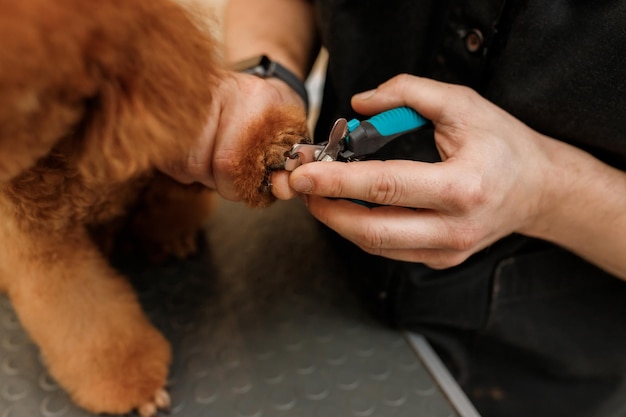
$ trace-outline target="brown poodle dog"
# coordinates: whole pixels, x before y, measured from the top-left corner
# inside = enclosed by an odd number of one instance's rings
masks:
[[[216,43],[183,8],[169,0],[19,0],[0,0],[0,290],[7,292],[24,327],[39,347],[52,376],[69,392],[77,404],[95,413],[126,413],[136,408],[142,416],[151,416],[170,402],[164,389],[171,352],[167,341],[145,316],[128,281],[111,267],[101,249],[108,243],[115,224],[142,236],[146,248],[185,257],[194,249],[194,238],[211,206],[206,192],[196,187],[180,185],[155,171],[173,155],[181,155],[203,131],[214,92],[223,77]],[[233,162],[234,181],[242,199],[252,206],[265,206],[273,200],[264,185],[267,170],[281,159],[285,150],[307,133],[303,114],[290,109],[274,111],[262,120],[242,134],[242,147],[252,144],[242,160]],[[121,220],[136,207],[131,221]],[[93,238],[107,235],[105,243]]]

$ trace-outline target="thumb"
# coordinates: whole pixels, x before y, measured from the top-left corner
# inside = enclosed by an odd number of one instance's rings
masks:
[[[407,106],[412,108],[429,120],[436,122],[440,119],[445,105],[451,98],[454,89],[459,87],[429,79],[406,74],[402,74],[392,78],[374,89],[353,96],[351,103],[356,112],[367,115],[371,115],[400,106]]]

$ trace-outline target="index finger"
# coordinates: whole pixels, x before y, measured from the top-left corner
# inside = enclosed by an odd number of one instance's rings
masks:
[[[299,192],[326,197],[353,199],[383,205],[444,210],[451,210],[455,208],[454,195],[458,180],[453,172],[457,171],[449,166],[444,168],[442,163],[432,163],[402,160],[391,160],[389,161],[364,161],[351,163],[335,162],[316,162],[302,165],[293,171],[289,179],[290,186]]]

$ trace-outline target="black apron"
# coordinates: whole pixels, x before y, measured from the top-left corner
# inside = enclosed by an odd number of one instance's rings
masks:
[[[396,262],[364,254],[349,243],[337,240],[355,267],[355,288],[363,293],[364,300],[392,324],[424,333],[437,349],[483,417],[533,416],[576,417],[626,416],[626,282],[609,275],[571,253],[546,242],[513,234],[476,254],[460,266],[437,272],[419,264]],[[619,169],[626,170],[626,1],[513,1],[319,0],[316,7],[323,41],[330,54],[322,107],[315,138],[323,141],[336,117],[356,117],[349,102],[352,94],[373,88],[395,75],[405,72],[469,86],[541,133],[578,146]],[[395,140],[375,157],[436,161],[438,157],[430,131]]]

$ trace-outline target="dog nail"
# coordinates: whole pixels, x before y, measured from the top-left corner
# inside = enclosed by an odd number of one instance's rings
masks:
[[[171,400],[170,396],[166,390],[162,389],[161,389],[155,393],[155,403],[159,409],[167,409],[171,404]]]

